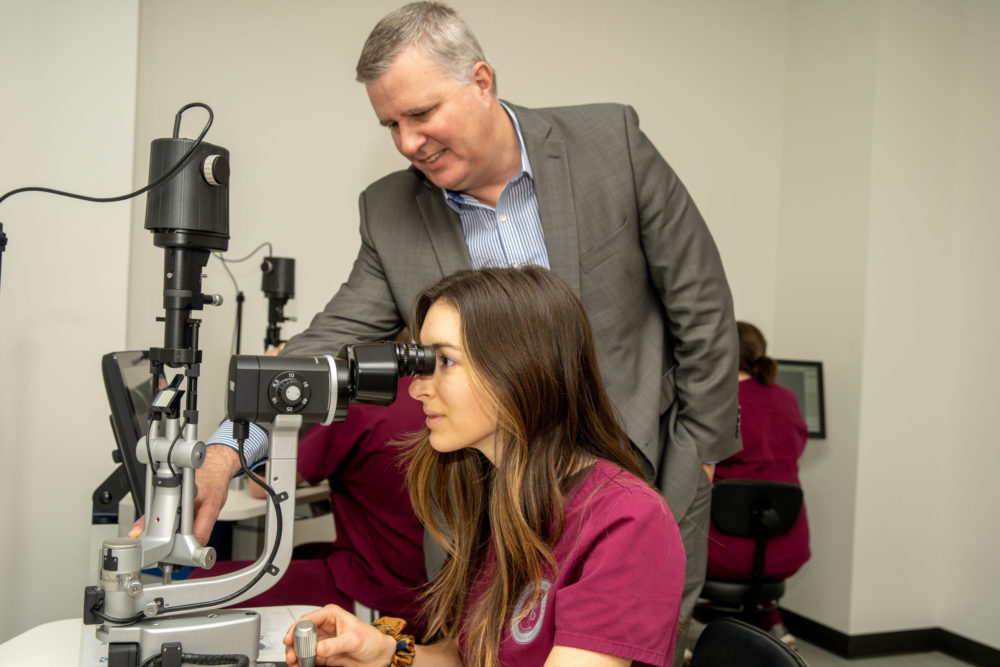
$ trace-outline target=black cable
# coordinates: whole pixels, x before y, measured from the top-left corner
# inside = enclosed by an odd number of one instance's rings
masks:
[[[147,453],[147,464],[151,472],[153,469],[153,459],[151,451],[150,438],[150,431],[154,420],[152,416],[152,410],[150,410],[149,415],[145,440],[145,446]],[[141,509],[145,514],[145,507]]]
[[[249,259],[259,251],[259,250],[267,245],[268,249],[269,255],[273,255],[273,248],[271,242],[263,242],[247,255],[239,259],[228,259],[223,257],[221,253],[214,253],[223,263],[240,263]]]
[[[167,454],[166,461],[169,470],[172,476],[177,476],[177,471],[172,467],[171,460],[172,452],[188,423],[188,419],[185,419],[180,428],[177,434],[171,443]]]
[[[243,305],[245,301],[245,296],[242,291],[238,291],[236,297],[237,308],[236,309],[236,315],[234,325],[235,347],[233,353],[238,355],[241,351],[242,323],[243,315]]]
[[[103,622],[110,623],[119,626],[127,626],[132,625],[142,620],[146,617],[143,613],[139,613],[132,617],[126,618],[117,618],[106,615],[100,608],[95,606],[95,607],[91,609],[92,614]]]
[[[240,589],[228,596],[204,602],[175,606],[165,610],[172,613],[195,610],[210,607],[220,606],[250,590],[265,574],[270,572],[280,546],[283,529],[283,521],[280,505],[281,501],[272,487],[253,473],[246,464],[244,439],[238,439],[239,448],[238,452],[242,470],[249,478],[266,492],[275,510],[275,520],[276,532],[272,549],[264,566],[253,579]],[[108,616],[100,609],[96,607],[91,610],[93,615],[105,622],[120,625],[131,625],[143,619],[145,615],[141,613],[129,618],[116,618]]]
[[[19,188],[6,193],[0,197],[0,203],[13,195],[32,191],[41,192],[98,203],[108,203],[126,200],[147,192],[173,176],[186,162],[203,140],[214,120],[214,113],[208,105],[196,102],[187,104],[178,111],[175,119],[174,138],[178,138],[180,118],[183,112],[192,107],[202,107],[209,113],[209,118],[205,126],[191,147],[177,163],[167,172],[151,183],[131,193],[112,197],[93,197],[44,187],[34,186]]]
[[[252,588],[265,574],[270,572],[277,554],[280,545],[283,528],[283,522],[279,499],[273,488],[253,474],[249,469],[245,460],[245,454],[244,439],[238,441],[239,448],[238,452],[242,470],[252,481],[262,487],[269,497],[275,510],[275,520],[276,531],[274,543],[265,565],[255,577],[243,587],[230,595],[211,601],[175,606],[166,611],[174,612],[187,611],[219,606],[236,598]]]
[[[217,655],[203,654],[181,653],[181,664],[202,665],[212,665],[217,666],[228,665],[234,667],[248,667],[249,663],[249,657],[241,654],[221,654]],[[142,667],[161,667],[162,663],[162,654],[155,654],[142,663]]]
[[[237,311],[234,324],[233,339],[230,348],[233,353],[240,354],[240,347],[242,316],[242,303],[245,298],[234,275],[228,267],[229,263],[240,263],[246,261],[251,258],[262,248],[267,247],[269,256],[273,255],[273,248],[271,242],[263,242],[255,248],[247,255],[238,259],[227,259],[222,253],[214,252],[211,254],[221,262],[224,269],[229,276],[234,286],[237,302]]]
[[[234,275],[230,270],[227,265],[229,260],[224,259],[221,253],[213,253],[211,254],[220,260],[224,269],[230,278],[233,284],[236,291],[239,292],[240,290],[238,283]]]
[[[7,245],[7,236],[3,232],[3,223],[0,223],[0,266],[2,266],[2,257]]]
[[[26,192],[40,192],[98,203],[108,203],[127,200],[149,191],[172,177],[188,160],[202,142],[214,120],[214,113],[208,105],[195,101],[184,106],[176,113],[173,138],[178,138],[181,115],[188,109],[194,107],[200,107],[205,109],[209,115],[208,121],[192,146],[172,168],[156,180],[129,194],[112,197],[94,197],[38,186],[32,186],[15,189],[0,196],[0,203],[14,195]],[[2,224],[0,224],[0,258],[6,246],[7,238],[2,231]]]

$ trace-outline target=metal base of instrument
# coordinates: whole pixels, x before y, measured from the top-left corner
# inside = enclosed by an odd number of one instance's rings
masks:
[[[131,666],[126,660],[119,663],[121,667],[134,667],[140,665],[153,656],[160,655],[164,644],[180,641],[182,652],[186,654],[213,655],[232,655],[234,646],[248,652],[249,667],[256,667],[259,654],[261,619],[257,611],[243,610],[214,610],[205,612],[177,616],[145,619],[129,626],[101,625],[96,631],[97,638],[109,644],[109,667],[118,667],[110,649],[113,644],[132,644],[138,646],[137,659]]]

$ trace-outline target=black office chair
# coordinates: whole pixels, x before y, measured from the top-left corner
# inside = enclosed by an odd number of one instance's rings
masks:
[[[729,479],[716,481],[712,495],[711,518],[718,530],[727,534],[755,540],[755,552],[750,578],[746,580],[707,578],[704,585],[696,611],[698,617],[707,620],[719,616],[741,613],[764,613],[775,609],[785,590],[785,581],[766,579],[763,575],[768,541],[786,533],[794,526],[802,507],[803,495],[800,487],[794,484],[756,480],[743,480]]]
[[[809,667],[803,658],[794,650],[769,633],[746,622],[731,618],[717,618],[706,625],[695,646],[689,667]]]

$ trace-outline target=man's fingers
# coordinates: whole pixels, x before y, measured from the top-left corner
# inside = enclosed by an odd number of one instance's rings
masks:
[[[140,536],[144,529],[144,516],[142,516],[134,523],[127,536],[130,538],[136,538]]]

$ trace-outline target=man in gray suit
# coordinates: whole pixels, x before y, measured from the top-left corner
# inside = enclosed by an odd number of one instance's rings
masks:
[[[344,343],[391,339],[405,327],[414,296],[421,288],[458,269],[495,265],[539,264],[553,269],[579,295],[591,318],[606,386],[630,439],[642,454],[650,478],[662,491],[681,529],[687,556],[688,575],[680,618],[689,617],[704,578],[713,464],[739,450],[737,392],[737,338],[731,297],[718,252],[702,217],[678,178],[640,129],[635,110],[618,104],[531,110],[499,101],[493,72],[467,25],[448,7],[417,2],[387,15],[368,37],[357,68],[378,119],[412,167],[374,182],[360,196],[362,246],[349,278],[309,327],[286,344],[282,355],[336,354]],[[231,458],[220,474],[234,472]]]

